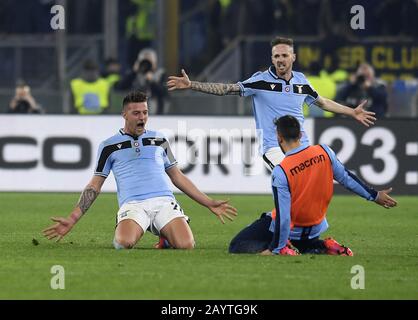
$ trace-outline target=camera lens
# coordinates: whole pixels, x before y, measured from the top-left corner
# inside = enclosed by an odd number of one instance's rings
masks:
[[[148,60],[142,60],[139,65],[139,73],[144,74],[152,70],[152,65],[150,61]]]

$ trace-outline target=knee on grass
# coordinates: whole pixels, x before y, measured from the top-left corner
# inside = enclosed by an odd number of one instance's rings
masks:
[[[267,243],[263,241],[242,241],[236,240],[234,239],[230,244],[228,249],[229,253],[236,254],[256,254],[261,252],[268,248],[268,243]]]
[[[183,240],[176,240],[174,244],[172,244],[175,249],[185,249],[189,250],[194,249],[195,245],[195,243],[194,239],[185,239]]]
[[[113,242],[114,248],[118,250],[123,249],[131,249],[135,246],[136,242],[128,239],[118,239],[114,238]]]

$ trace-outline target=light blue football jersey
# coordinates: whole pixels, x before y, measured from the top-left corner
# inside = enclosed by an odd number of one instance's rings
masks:
[[[146,130],[142,135],[135,137],[125,133],[121,128],[117,134],[102,142],[99,147],[94,174],[100,176],[107,177],[112,169],[116,181],[118,201],[120,206],[127,202],[134,200],[144,200],[152,198],[165,196],[174,197],[171,187],[171,183],[166,171],[176,165],[177,162],[173,155],[168,141],[164,135],[158,132]]]
[[[279,146],[277,141],[276,128],[274,124],[274,119],[287,115],[291,115],[299,120],[301,127],[302,135],[301,144],[309,144],[308,138],[303,128],[304,119],[303,110],[303,105],[305,101],[310,107],[318,98],[318,93],[313,89],[303,73],[292,71],[292,75],[291,80],[287,81],[277,76],[273,65],[268,70],[256,73],[250,78],[242,82],[237,82],[241,89],[240,96],[251,96],[253,99],[253,111],[256,123],[256,127],[262,135],[262,144],[261,153],[264,154],[271,148]]]

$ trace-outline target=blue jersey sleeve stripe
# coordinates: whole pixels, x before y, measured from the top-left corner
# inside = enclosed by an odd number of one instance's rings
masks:
[[[353,173],[346,169],[347,174],[354,180],[365,190],[369,193],[373,201],[374,200],[375,200],[377,196],[378,192],[369,186],[367,185],[355,175]]]
[[[280,83],[269,82],[261,80],[259,81],[251,82],[247,83],[243,83],[244,88],[249,88],[259,90],[264,90],[271,91],[282,92],[282,84]]]
[[[377,196],[377,191],[370,187],[354,174],[345,168],[345,167],[338,159],[328,146],[320,144],[321,148],[326,152],[331,162],[334,174],[334,178],[341,184],[346,188],[352,191],[361,196],[366,197],[366,195],[359,189],[361,188],[368,193],[367,199],[371,200],[375,200]],[[352,185],[349,180],[344,179],[344,172],[348,178],[354,181],[357,185]]]
[[[178,164],[176,160],[175,162],[165,167],[165,169],[166,171],[175,166]]]
[[[128,148],[131,148],[131,142],[128,140],[126,141],[104,147],[100,155],[97,166],[95,172],[99,173],[103,171],[105,165],[107,160],[112,153],[116,151]]]
[[[275,226],[273,237],[273,238],[269,247],[270,251],[272,251],[279,246],[280,236],[280,210],[278,196],[278,191],[277,187],[273,186],[273,194],[276,211]]]
[[[242,83],[243,82],[238,82],[238,84],[240,88],[240,96],[244,96],[245,89]]]
[[[100,176],[106,178],[109,176],[103,173],[95,172],[94,175],[96,176]]]
[[[305,94],[310,96],[314,98],[315,99],[317,99],[318,95],[318,93],[308,84],[294,84],[293,87],[293,92],[297,94]]]
[[[168,159],[170,163],[175,163],[176,161],[176,160],[173,153],[172,152],[169,144],[168,141],[165,141],[164,144],[160,145],[163,147]]]
[[[287,185],[289,193],[291,193],[289,181],[287,175],[285,171],[281,165],[278,166],[282,169],[280,170],[282,170],[287,182]]]

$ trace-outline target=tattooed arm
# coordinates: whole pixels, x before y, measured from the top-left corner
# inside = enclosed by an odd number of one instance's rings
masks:
[[[85,214],[95,200],[99,194],[102,186],[106,178],[99,176],[94,176],[81,194],[78,202],[75,208],[70,216],[77,222],[81,217],[81,216]]]
[[[99,194],[102,186],[106,178],[99,176],[94,176],[81,194],[78,202],[76,206],[71,213],[68,218],[60,217],[51,217],[51,220],[56,223],[43,231],[44,236],[50,240],[56,238],[56,241],[58,241],[65,236],[85,213],[88,210]]]
[[[240,93],[240,88],[238,84],[233,84],[211,83],[205,83],[193,81],[191,83],[191,89],[193,90],[211,94],[223,96],[224,95],[239,95]]]
[[[238,84],[209,83],[205,83],[194,81],[190,81],[188,76],[184,70],[182,70],[182,77],[178,77],[172,76],[168,77],[168,83],[167,81],[168,90],[171,91],[178,89],[190,89],[201,92],[211,94],[223,96],[221,95],[240,95],[240,88]]]

